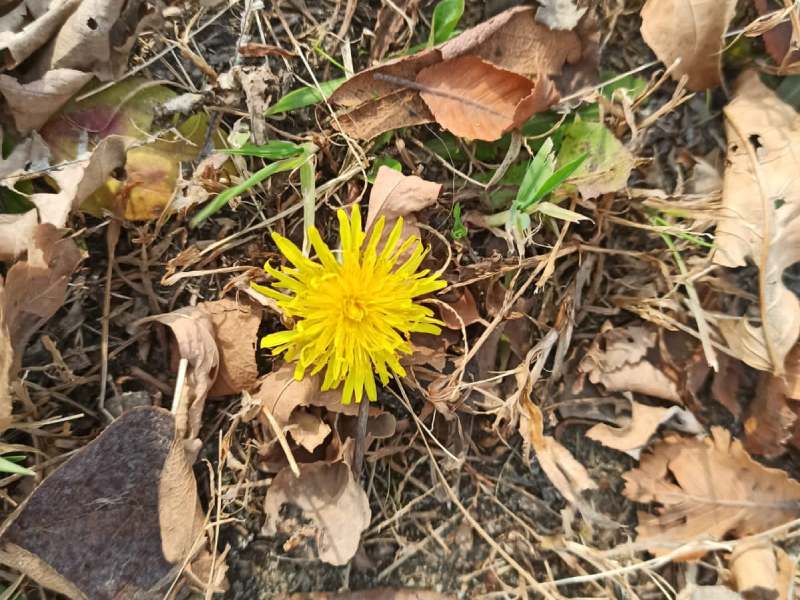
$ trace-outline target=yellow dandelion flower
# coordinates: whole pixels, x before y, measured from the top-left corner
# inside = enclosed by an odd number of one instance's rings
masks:
[[[383,385],[388,383],[390,370],[402,376],[406,374],[398,359],[400,354],[411,354],[409,336],[411,332],[440,333],[442,323],[434,318],[432,309],[414,303],[413,298],[444,288],[446,283],[426,270],[416,272],[427,252],[417,237],[410,237],[398,247],[403,222],[399,219],[380,254],[377,248],[384,226],[383,217],[377,222],[366,246],[359,211],[354,207],[350,221],[343,210],[337,211],[340,228],[342,255],[339,262],[314,227],[309,228],[308,235],[319,262],[306,258],[293,243],[274,232],[272,237],[282,253],[295,267],[283,267],[279,271],[266,264],[264,270],[276,279],[271,287],[253,285],[259,292],[274,299],[287,315],[295,319],[295,329],[270,334],[261,340],[261,348],[272,348],[273,356],[286,351],[287,361],[297,360],[294,377],[300,381],[308,368],[313,375],[326,368],[322,390],[334,388],[344,381],[342,403],[348,404],[354,394],[357,403],[361,401],[364,389],[370,401],[376,401],[377,395],[373,373],[377,373]],[[410,258],[397,266],[399,257],[411,249]]]

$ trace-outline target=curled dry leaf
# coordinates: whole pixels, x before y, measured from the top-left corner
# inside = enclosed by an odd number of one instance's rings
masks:
[[[263,310],[258,304],[228,299],[223,299],[213,302],[201,304],[211,315],[214,335],[219,355],[219,367],[218,374],[209,392],[210,398],[234,394],[253,388],[257,382],[258,372],[256,361],[256,347]]]
[[[785,453],[786,449],[784,445],[795,437],[798,425],[797,421],[800,416],[800,377],[800,345],[796,345],[788,354],[785,361],[786,375],[776,376],[769,372],[761,372],[755,395],[750,401],[745,411],[743,420],[744,430],[744,447],[748,452],[770,458],[775,458]]]
[[[154,321],[168,325],[177,344],[176,358],[188,360],[186,376],[181,392],[175,417],[177,435],[186,440],[187,455],[194,458],[200,447],[199,435],[202,422],[202,413],[207,396],[217,376],[220,358],[214,334],[214,322],[211,313],[202,305],[184,307],[173,312],[144,319],[138,323]]]
[[[613,449],[625,452],[637,460],[642,451],[662,424],[670,429],[692,434],[698,434],[703,432],[703,428],[689,411],[677,406],[669,407],[650,406],[632,401],[630,416],[623,419],[619,427],[613,428],[603,423],[598,424],[589,429],[586,434],[589,438],[600,442],[604,445]]]
[[[723,206],[716,229],[714,263],[732,268],[745,266],[749,260],[760,267],[759,285],[761,324],[757,327],[745,319],[720,321],[720,330],[735,355],[750,366],[780,375],[784,372],[784,360],[800,336],[800,304],[796,296],[783,283],[782,274],[787,267],[800,260],[800,191],[800,116],[761,82],[756,72],[747,72],[737,80],[732,101],[724,110],[728,149],[723,191]]]
[[[353,109],[338,118],[336,123],[347,135],[370,139],[389,129],[432,122],[442,116],[446,126],[466,127],[454,115],[461,111],[476,111],[474,102],[468,101],[452,112],[457,95],[463,92],[472,97],[476,92],[464,84],[462,75],[451,67],[465,68],[502,81],[517,98],[512,104],[513,110],[504,109],[503,128],[495,124],[492,135],[499,135],[515,121],[527,119],[521,115],[528,110],[544,110],[545,104],[557,101],[559,91],[572,85],[577,75],[565,66],[578,64],[589,80],[596,78],[597,64],[586,58],[593,53],[585,51],[595,43],[581,26],[574,31],[553,30],[536,20],[537,7],[518,7],[506,11],[446,42],[411,56],[394,60],[355,75],[336,90],[331,97],[332,102]],[[497,107],[485,102],[479,118],[488,118]],[[523,86],[507,73],[515,74],[530,81]],[[434,68],[423,78],[428,86],[417,79],[429,68]],[[537,100],[520,101],[532,92]],[[421,86],[426,89],[423,96],[417,88]],[[528,93],[520,94],[527,87]]]
[[[769,540],[754,540],[736,546],[729,560],[729,566],[735,589],[745,598],[753,600],[758,599],[789,600],[789,592],[794,574],[794,562],[784,550],[776,546]]]
[[[762,32],[765,48],[775,62],[779,65],[792,64],[800,60],[800,50],[792,49],[792,41],[796,35],[791,19],[787,20],[781,19],[781,21],[772,23],[772,27]],[[766,0],[755,0],[754,4],[761,16],[773,15],[786,7],[782,2],[770,2]]]
[[[406,176],[395,170],[385,166],[380,166],[375,181],[370,192],[366,228],[369,232],[380,217],[385,218],[382,240],[378,247],[379,252],[398,219],[403,217],[403,229],[400,240],[413,236],[421,237],[415,213],[433,204],[441,193],[442,185],[424,180],[417,176]]]
[[[30,337],[49,320],[64,303],[69,282],[82,257],[75,243],[70,239],[62,239],[65,232],[49,224],[42,224],[37,227],[29,243],[27,260],[17,262],[9,270],[5,282],[4,317],[14,355],[10,370],[10,377],[15,378],[21,366],[23,355]]]
[[[650,551],[658,557],[671,551],[673,545],[700,539],[722,540],[731,537],[738,538],[760,533],[794,519],[799,515],[800,483],[791,480],[783,470],[766,468],[749,457],[738,440],[732,440],[728,432],[718,427],[711,427],[711,437],[701,439],[669,436],[655,446],[651,452],[642,455],[639,467],[623,474],[626,484],[624,495],[633,501],[658,504],[657,515],[638,511],[638,541],[648,542]],[[686,561],[695,558],[697,553],[688,552],[680,557]]]
[[[314,523],[319,558],[325,562],[337,566],[346,564],[355,554],[360,541],[361,534],[369,524],[371,514],[367,495],[355,480],[350,468],[343,462],[333,463],[318,462],[299,466],[301,475],[297,478],[288,467],[280,471],[268,489],[264,505],[266,520],[263,530],[264,535],[273,536],[278,532],[280,506],[289,503],[296,505],[303,510],[306,517]]]
[[[673,69],[671,75],[677,81],[684,75],[688,76],[687,89],[694,91],[701,91],[715,87],[721,83],[721,56],[723,48],[723,36],[735,12],[736,0],[648,0],[641,11],[642,21],[641,32],[644,39],[660,60],[669,68],[679,58],[681,63]]]
[[[455,302],[447,303],[446,306],[439,306],[439,310],[441,319],[448,328],[460,331],[462,327],[466,327],[482,320],[477,308],[477,304],[473,295],[468,288],[462,288],[462,294]]]
[[[20,256],[27,247],[28,242],[32,238],[39,221],[37,210],[33,209],[25,213],[19,214],[0,214],[0,260],[4,261],[13,260]]]
[[[182,441],[176,434],[174,418],[167,410],[149,407],[132,410],[112,423],[97,438],[48,477],[6,521],[0,529],[0,562],[23,573],[40,584],[74,600],[155,600],[163,598],[204,535],[203,514],[198,501],[194,476],[185,459]]]
[[[590,382],[601,386],[607,392],[627,391],[645,394],[682,404],[680,390],[677,383],[655,364],[658,359],[658,334],[650,324],[633,325],[611,329],[599,335],[581,360],[579,366],[581,372],[587,374]]]

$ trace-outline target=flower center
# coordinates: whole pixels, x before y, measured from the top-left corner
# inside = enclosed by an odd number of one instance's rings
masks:
[[[343,303],[344,313],[348,319],[359,322],[363,319],[366,313],[366,308],[363,299],[357,296],[345,296]]]

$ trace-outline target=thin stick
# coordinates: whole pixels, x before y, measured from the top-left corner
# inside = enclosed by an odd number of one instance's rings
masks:
[[[183,388],[185,383],[188,364],[188,359],[184,358],[180,358],[179,367],[172,401],[171,412],[173,416],[177,415]]]
[[[369,400],[362,399],[359,403],[359,410],[358,414],[353,463],[352,468],[355,479],[359,482],[361,474],[365,452],[365,447],[369,408]]]

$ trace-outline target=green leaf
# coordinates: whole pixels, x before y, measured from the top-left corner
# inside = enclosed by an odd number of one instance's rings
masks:
[[[521,207],[522,210],[525,210],[554,190],[571,176],[577,170],[587,157],[588,152],[581,156],[571,163],[559,169],[548,178],[541,186],[533,198],[532,202]]]
[[[385,166],[400,172],[402,171],[402,166],[400,162],[392,158],[386,157],[382,157],[374,160],[367,178],[368,182],[374,184],[378,171],[381,166]]]
[[[432,138],[425,142],[425,146],[435,153],[439,156],[449,161],[462,161],[467,159],[466,155],[459,144],[457,138],[449,132],[442,132],[439,136]]]
[[[552,151],[552,141],[548,139],[530,163],[519,189],[516,202],[520,207],[532,205],[540,189],[549,179],[553,174],[555,170],[555,157]]]
[[[540,202],[535,207],[535,212],[554,218],[571,222],[578,222],[584,220],[592,220],[587,217],[578,213],[569,210],[548,202]]]
[[[455,29],[464,11],[464,0],[442,0],[436,7],[433,14],[431,30],[427,46],[429,48],[448,40]]]
[[[602,123],[590,122],[577,119],[565,129],[561,148],[558,154],[557,163],[560,167],[570,165],[584,155],[588,155],[565,183],[571,187],[564,187],[568,193],[577,189],[584,198],[592,198],[622,189],[626,186],[630,172],[634,164],[633,156]]]
[[[261,146],[256,146],[249,143],[244,144],[241,148],[235,149],[222,149],[221,152],[231,154],[260,157],[272,160],[294,157],[303,152],[302,146],[287,141],[279,140],[272,140],[268,144]]]
[[[15,460],[23,460],[25,456],[11,456],[9,457],[0,457],[0,472],[32,476],[36,474],[29,469],[16,464]]]
[[[284,96],[265,112],[267,116],[281,113],[301,108],[315,104],[330,96],[346,79],[345,77],[319,83],[319,90],[315,87],[303,87],[293,91]]]
[[[601,83],[600,93],[607,99],[611,100],[617,90],[622,90],[631,100],[644,91],[647,84],[645,80],[633,75],[626,75],[626,76],[607,84]],[[602,81],[608,81],[613,79],[618,76],[612,72],[604,71],[601,75]]]
[[[459,239],[466,236],[468,232],[466,228],[463,224],[461,220],[461,207],[459,202],[455,206],[453,211],[454,225],[453,229],[451,233],[451,237],[455,240]]]

